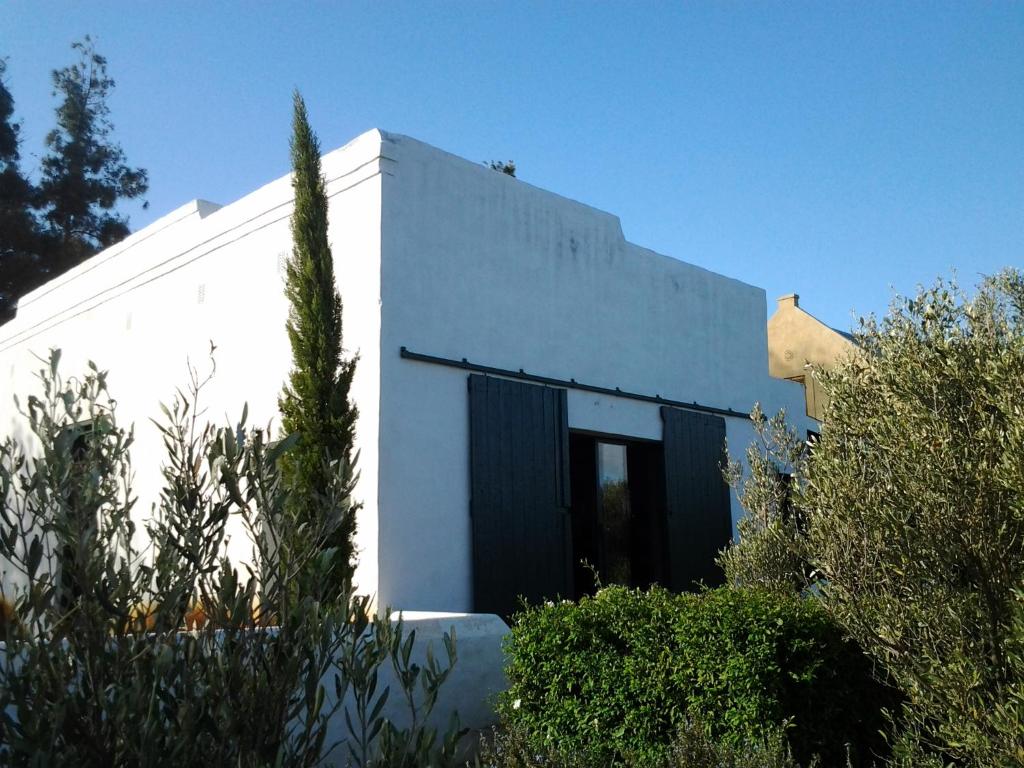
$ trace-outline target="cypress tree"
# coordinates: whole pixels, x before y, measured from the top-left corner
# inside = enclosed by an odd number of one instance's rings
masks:
[[[292,519],[298,527],[327,515],[335,516],[336,525],[325,545],[334,551],[331,585],[316,585],[316,591],[327,598],[338,595],[350,582],[354,567],[355,506],[349,496],[353,481],[353,447],[357,409],[348,397],[356,360],[342,356],[342,302],[335,284],[332,253],[328,240],[328,205],[321,165],[319,143],[309,124],[305,103],[298,91],[294,95],[292,150],[294,208],[291,220],[293,250],[286,266],[286,295],[290,304],[287,331],[292,348],[293,368],[279,401],[284,433],[299,435],[299,444],[282,459],[282,476],[291,492]]]

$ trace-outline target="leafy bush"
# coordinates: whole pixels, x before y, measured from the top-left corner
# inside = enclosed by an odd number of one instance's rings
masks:
[[[842,764],[849,753],[855,764],[869,764],[884,747],[879,732],[886,722],[882,707],[891,707],[899,701],[891,690],[877,682],[870,664],[859,647],[848,640],[816,599],[781,596],[766,591],[723,589],[688,598],[688,609],[675,628],[680,657],[675,676],[681,689],[687,690],[688,712],[704,722],[712,735],[728,744],[773,737],[775,728],[784,728],[796,759],[807,764],[817,754],[828,765]]]
[[[319,764],[335,745],[326,743],[328,719],[345,708],[349,734],[343,759],[360,766],[416,766],[449,762],[458,725],[442,744],[422,724],[455,659],[454,645],[448,641],[448,668],[432,660],[423,668],[409,661],[414,635],[386,621],[373,625],[367,598],[328,599],[314,579],[294,588],[297,572],[328,574],[333,553],[322,548],[330,526],[295,525],[277,464],[293,441],[269,445],[262,430],[209,428],[199,422],[198,398],[202,383],[194,370],[189,392],[180,394],[160,427],[167,451],[163,491],[141,547],[135,521],[130,452],[134,433],[119,426],[104,374],[93,366],[82,379],[62,380],[56,352],[40,375],[44,396],[28,398],[24,412],[36,446],[8,437],[0,445],[0,555],[6,562],[0,659],[0,763],[5,765],[106,766],[310,766]],[[380,672],[390,665],[411,709],[412,725],[402,729],[379,716],[389,691],[378,683]],[[242,575],[223,557],[227,520],[239,518],[253,547],[253,566]],[[345,509],[352,480],[340,471],[324,491],[324,498]]]
[[[507,644],[509,688],[500,698],[498,707],[503,723],[529,731],[540,742],[580,750],[596,748],[606,757],[640,750],[661,756],[685,714],[685,700],[671,682],[674,620],[681,610],[680,599],[663,590],[643,592],[613,586],[576,603],[566,602],[528,608],[516,616]]]
[[[647,758],[626,757],[623,762],[627,768],[800,768],[791,756],[784,735],[780,730],[763,739],[747,739],[736,745],[717,742],[708,736],[706,728],[698,722],[687,720],[662,759],[653,763]],[[482,742],[480,753],[475,763],[476,768],[598,768],[607,764],[607,759],[599,757],[592,750],[584,751],[557,745],[538,747],[525,731],[514,728],[496,731],[491,737]]]
[[[746,513],[737,522],[738,539],[720,553],[717,561],[724,571],[727,585],[756,587],[789,594],[802,594],[816,582],[816,576],[807,547],[807,513],[800,505],[807,476],[809,446],[787,422],[784,409],[768,419],[756,403],[750,415],[757,439],[745,449],[745,464],[733,459],[729,462],[726,475]]]
[[[521,727],[506,727],[495,729],[481,738],[479,751],[473,763],[474,768],[592,768],[603,764],[604,759],[593,754],[588,750],[581,750],[576,747],[563,744],[540,744]]]
[[[1018,697],[1024,683],[1024,669],[1013,649],[1021,644],[1017,591],[1024,583],[1024,328],[1024,273],[1009,271],[983,282],[974,296],[942,282],[912,298],[896,301],[885,319],[865,321],[858,338],[864,355],[820,377],[832,404],[810,464],[805,506],[813,510],[808,542],[818,570],[826,581],[828,609],[890,672],[907,694],[911,705],[906,713],[925,740],[967,763],[990,766],[1021,765],[1024,710]]]
[[[707,729],[698,721],[688,721],[680,731],[662,768],[800,768],[792,756],[783,729],[768,729],[764,736],[757,738],[750,737],[726,742],[715,740],[708,736]],[[804,766],[812,768],[817,764],[817,759]]]
[[[769,740],[783,728],[795,757],[803,763],[818,754],[829,764],[843,764],[849,744],[854,761],[866,763],[882,744],[877,732],[885,725],[881,707],[893,699],[889,691],[875,681],[866,658],[856,646],[844,640],[841,631],[816,602],[764,591],[719,589],[699,595],[676,595],[657,588],[645,592],[612,586],[582,600],[527,608],[517,616],[508,643],[510,689],[498,701],[503,724],[528,732],[536,748],[557,744],[561,748],[598,754],[605,761],[629,758],[653,764],[668,757],[678,730],[693,719],[703,722],[709,737],[725,746]]]
[[[734,581],[805,588],[809,572],[827,610],[871,655],[907,697],[902,716],[907,731],[895,748],[900,765],[942,764],[951,760],[970,765],[1009,766],[1024,765],[1024,606],[1019,591],[1024,584],[1024,309],[1024,272],[1009,270],[983,281],[973,296],[943,280],[909,298],[897,298],[884,318],[863,320],[856,338],[861,352],[835,369],[816,372],[830,402],[820,436],[810,457],[799,455],[799,441],[775,419],[758,421],[764,444],[753,449],[750,475],[741,496],[750,515],[740,522],[741,538],[720,560]],[[803,517],[800,528],[788,526],[780,513],[778,471],[788,456],[796,456],[787,490]]]

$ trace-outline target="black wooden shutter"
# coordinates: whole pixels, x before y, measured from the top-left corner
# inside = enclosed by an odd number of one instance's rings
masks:
[[[662,407],[670,584],[675,591],[693,590],[700,581],[709,586],[719,586],[724,580],[721,570],[714,562],[719,551],[729,542],[731,535],[731,509],[729,491],[722,473],[725,443],[725,421],[722,417],[670,407]]]
[[[569,517],[568,423],[565,390],[473,374],[469,376],[470,430],[471,509],[473,537],[474,611],[508,616],[517,609],[519,595],[532,602],[571,594],[571,531]]]

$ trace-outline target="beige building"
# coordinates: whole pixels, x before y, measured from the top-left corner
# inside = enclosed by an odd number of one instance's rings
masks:
[[[851,335],[830,327],[799,307],[799,295],[789,294],[778,299],[777,309],[768,321],[767,327],[770,374],[775,377],[800,382],[805,388],[806,414],[821,422],[826,404],[826,399],[820,385],[806,365],[811,364],[827,368],[852,351],[856,347]]]

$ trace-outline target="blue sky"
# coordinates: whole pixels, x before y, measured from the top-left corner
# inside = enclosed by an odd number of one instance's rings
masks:
[[[955,270],[965,285],[1006,265],[1024,266],[1024,3],[891,3],[427,2],[405,3],[113,2],[85,3],[8,0],[0,5],[0,55],[8,57],[8,84],[24,127],[25,165],[35,171],[53,116],[48,72],[71,61],[70,41],[90,32],[117,82],[111,105],[116,134],[132,163],[150,170],[150,210],[126,207],[136,228],[197,196],[225,204],[286,172],[291,90],[300,87],[326,151],[373,127],[407,134],[473,160],[514,159],[522,180],[615,213],[630,241],[766,288],[769,300],[789,291],[800,292],[802,306],[832,325],[848,329],[855,315],[884,311],[895,290],[902,293]]]

